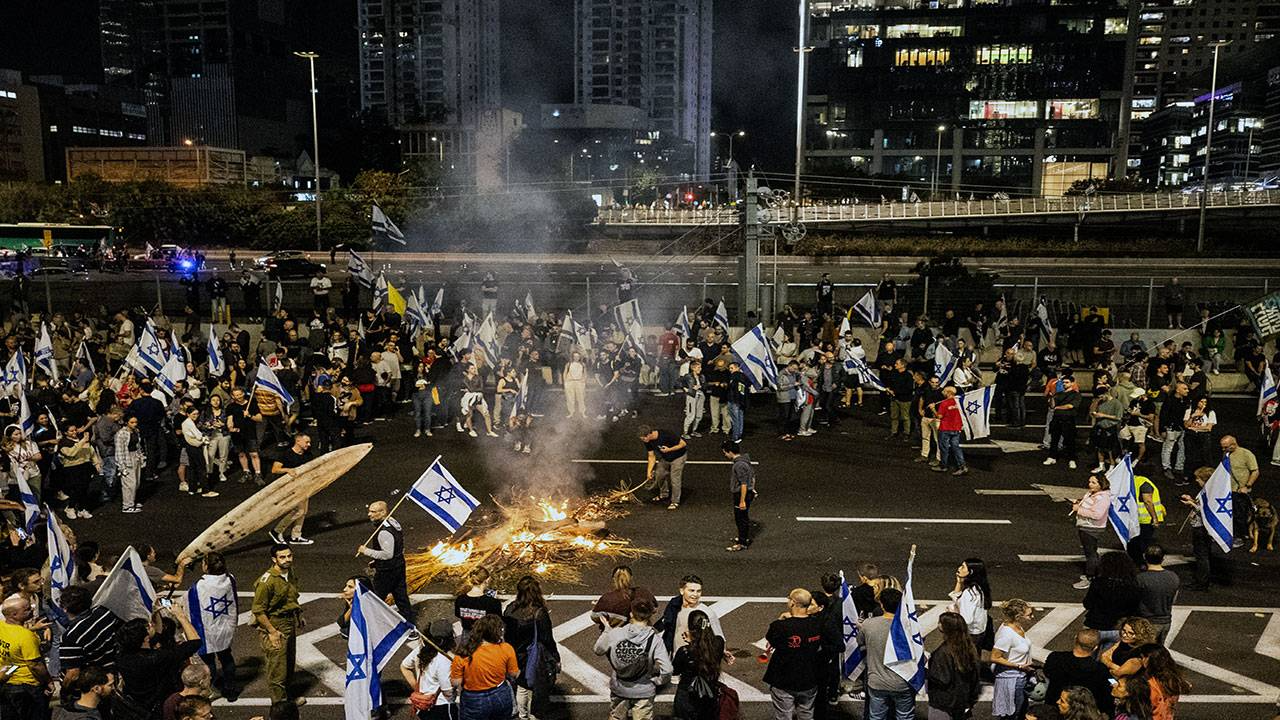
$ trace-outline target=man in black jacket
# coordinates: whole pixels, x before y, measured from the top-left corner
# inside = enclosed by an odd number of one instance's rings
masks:
[[[1110,673],[1106,667],[1095,659],[1094,655],[1099,645],[1099,634],[1097,630],[1081,629],[1075,636],[1073,648],[1069,651],[1057,651],[1049,653],[1043,669],[1048,685],[1045,702],[1056,702],[1063,690],[1077,686],[1087,689],[1094,697],[1098,708],[1107,717],[1113,716],[1114,700],[1111,694]]]
[[[814,613],[815,605],[811,592],[798,587],[788,594],[788,608],[781,618],[772,622],[767,630],[766,640],[773,650],[763,680],[769,686],[775,717],[812,717],[819,686],[823,681],[823,653],[840,652],[840,638],[831,635],[822,616]]]

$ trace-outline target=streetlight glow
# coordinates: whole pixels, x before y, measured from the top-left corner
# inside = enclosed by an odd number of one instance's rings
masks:
[[[315,60],[319,57],[318,53],[307,51],[293,51],[294,55],[308,60],[310,73],[310,83],[313,129],[313,157],[315,188],[316,236],[316,251],[322,250],[321,233],[321,201],[320,168],[317,105],[317,92],[315,76]]]

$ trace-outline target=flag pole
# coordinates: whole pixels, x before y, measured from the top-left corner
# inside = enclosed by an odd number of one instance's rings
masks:
[[[403,502],[408,495],[408,491],[400,495],[400,497],[389,512],[387,517],[384,521],[391,518]],[[379,525],[362,545],[365,546],[375,538],[381,526]],[[442,455],[438,455],[428,467],[429,469],[437,463],[442,457]],[[356,552],[356,557],[360,556],[360,552]]]

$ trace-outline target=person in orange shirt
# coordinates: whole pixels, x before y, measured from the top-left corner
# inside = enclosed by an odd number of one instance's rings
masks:
[[[504,628],[502,617],[495,615],[487,615],[475,623],[459,649],[450,669],[451,682],[456,692],[460,692],[460,720],[506,720],[513,715],[513,697],[509,681],[520,675],[514,648],[503,640]]]

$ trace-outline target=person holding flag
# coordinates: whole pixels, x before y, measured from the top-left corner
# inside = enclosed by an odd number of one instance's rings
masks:
[[[346,680],[343,702],[346,720],[364,720],[384,716],[380,674],[396,652],[413,633],[413,625],[395,614],[376,594],[357,583],[352,598],[346,660]]]
[[[54,358],[54,351],[47,325],[42,322],[40,328],[40,333],[35,343],[34,350],[34,357],[36,366],[45,372],[51,381],[55,383],[59,380],[58,368]]]
[[[893,587],[884,587],[879,594],[879,604],[883,611],[880,615],[863,620],[857,629],[856,640],[864,652],[866,668],[866,687],[868,699],[868,717],[877,720],[887,720],[892,712],[895,720],[911,720],[914,716],[916,690],[889,665],[888,652],[892,649],[891,630],[903,600],[903,592]]]
[[[1224,458],[1216,469],[1205,467],[1197,468],[1193,477],[1201,491],[1196,497],[1186,494],[1181,495],[1180,501],[1190,509],[1188,521],[1191,529],[1194,564],[1194,583],[1187,585],[1185,589],[1195,591],[1208,591],[1213,580],[1225,586],[1232,585],[1233,571],[1230,555],[1234,539],[1232,515],[1234,511],[1229,458]]]
[[[203,574],[187,591],[187,609],[190,622],[202,641],[198,652],[201,659],[210,669],[214,685],[227,697],[234,699],[238,694],[235,659],[231,647],[237,625],[238,607],[235,577],[228,573],[223,555],[213,551],[203,558]]]
[[[208,357],[208,374],[212,377],[220,377],[226,372],[226,367],[221,350],[215,326],[211,324],[209,331],[209,337],[206,348]]]
[[[369,564],[373,571],[373,591],[379,597],[393,596],[397,612],[408,622],[414,622],[415,614],[408,593],[406,584],[403,531],[399,522],[391,517],[386,502],[378,500],[369,504],[367,514],[369,521],[378,525],[371,541],[358,547],[357,553],[370,559]]]
[[[768,685],[775,718],[812,718],[819,687],[823,683],[824,655],[840,653],[839,640],[832,637],[821,616],[813,612],[814,599],[811,592],[802,588],[795,588],[787,596],[787,609],[780,618],[771,622],[765,636],[771,651],[763,680]]]

